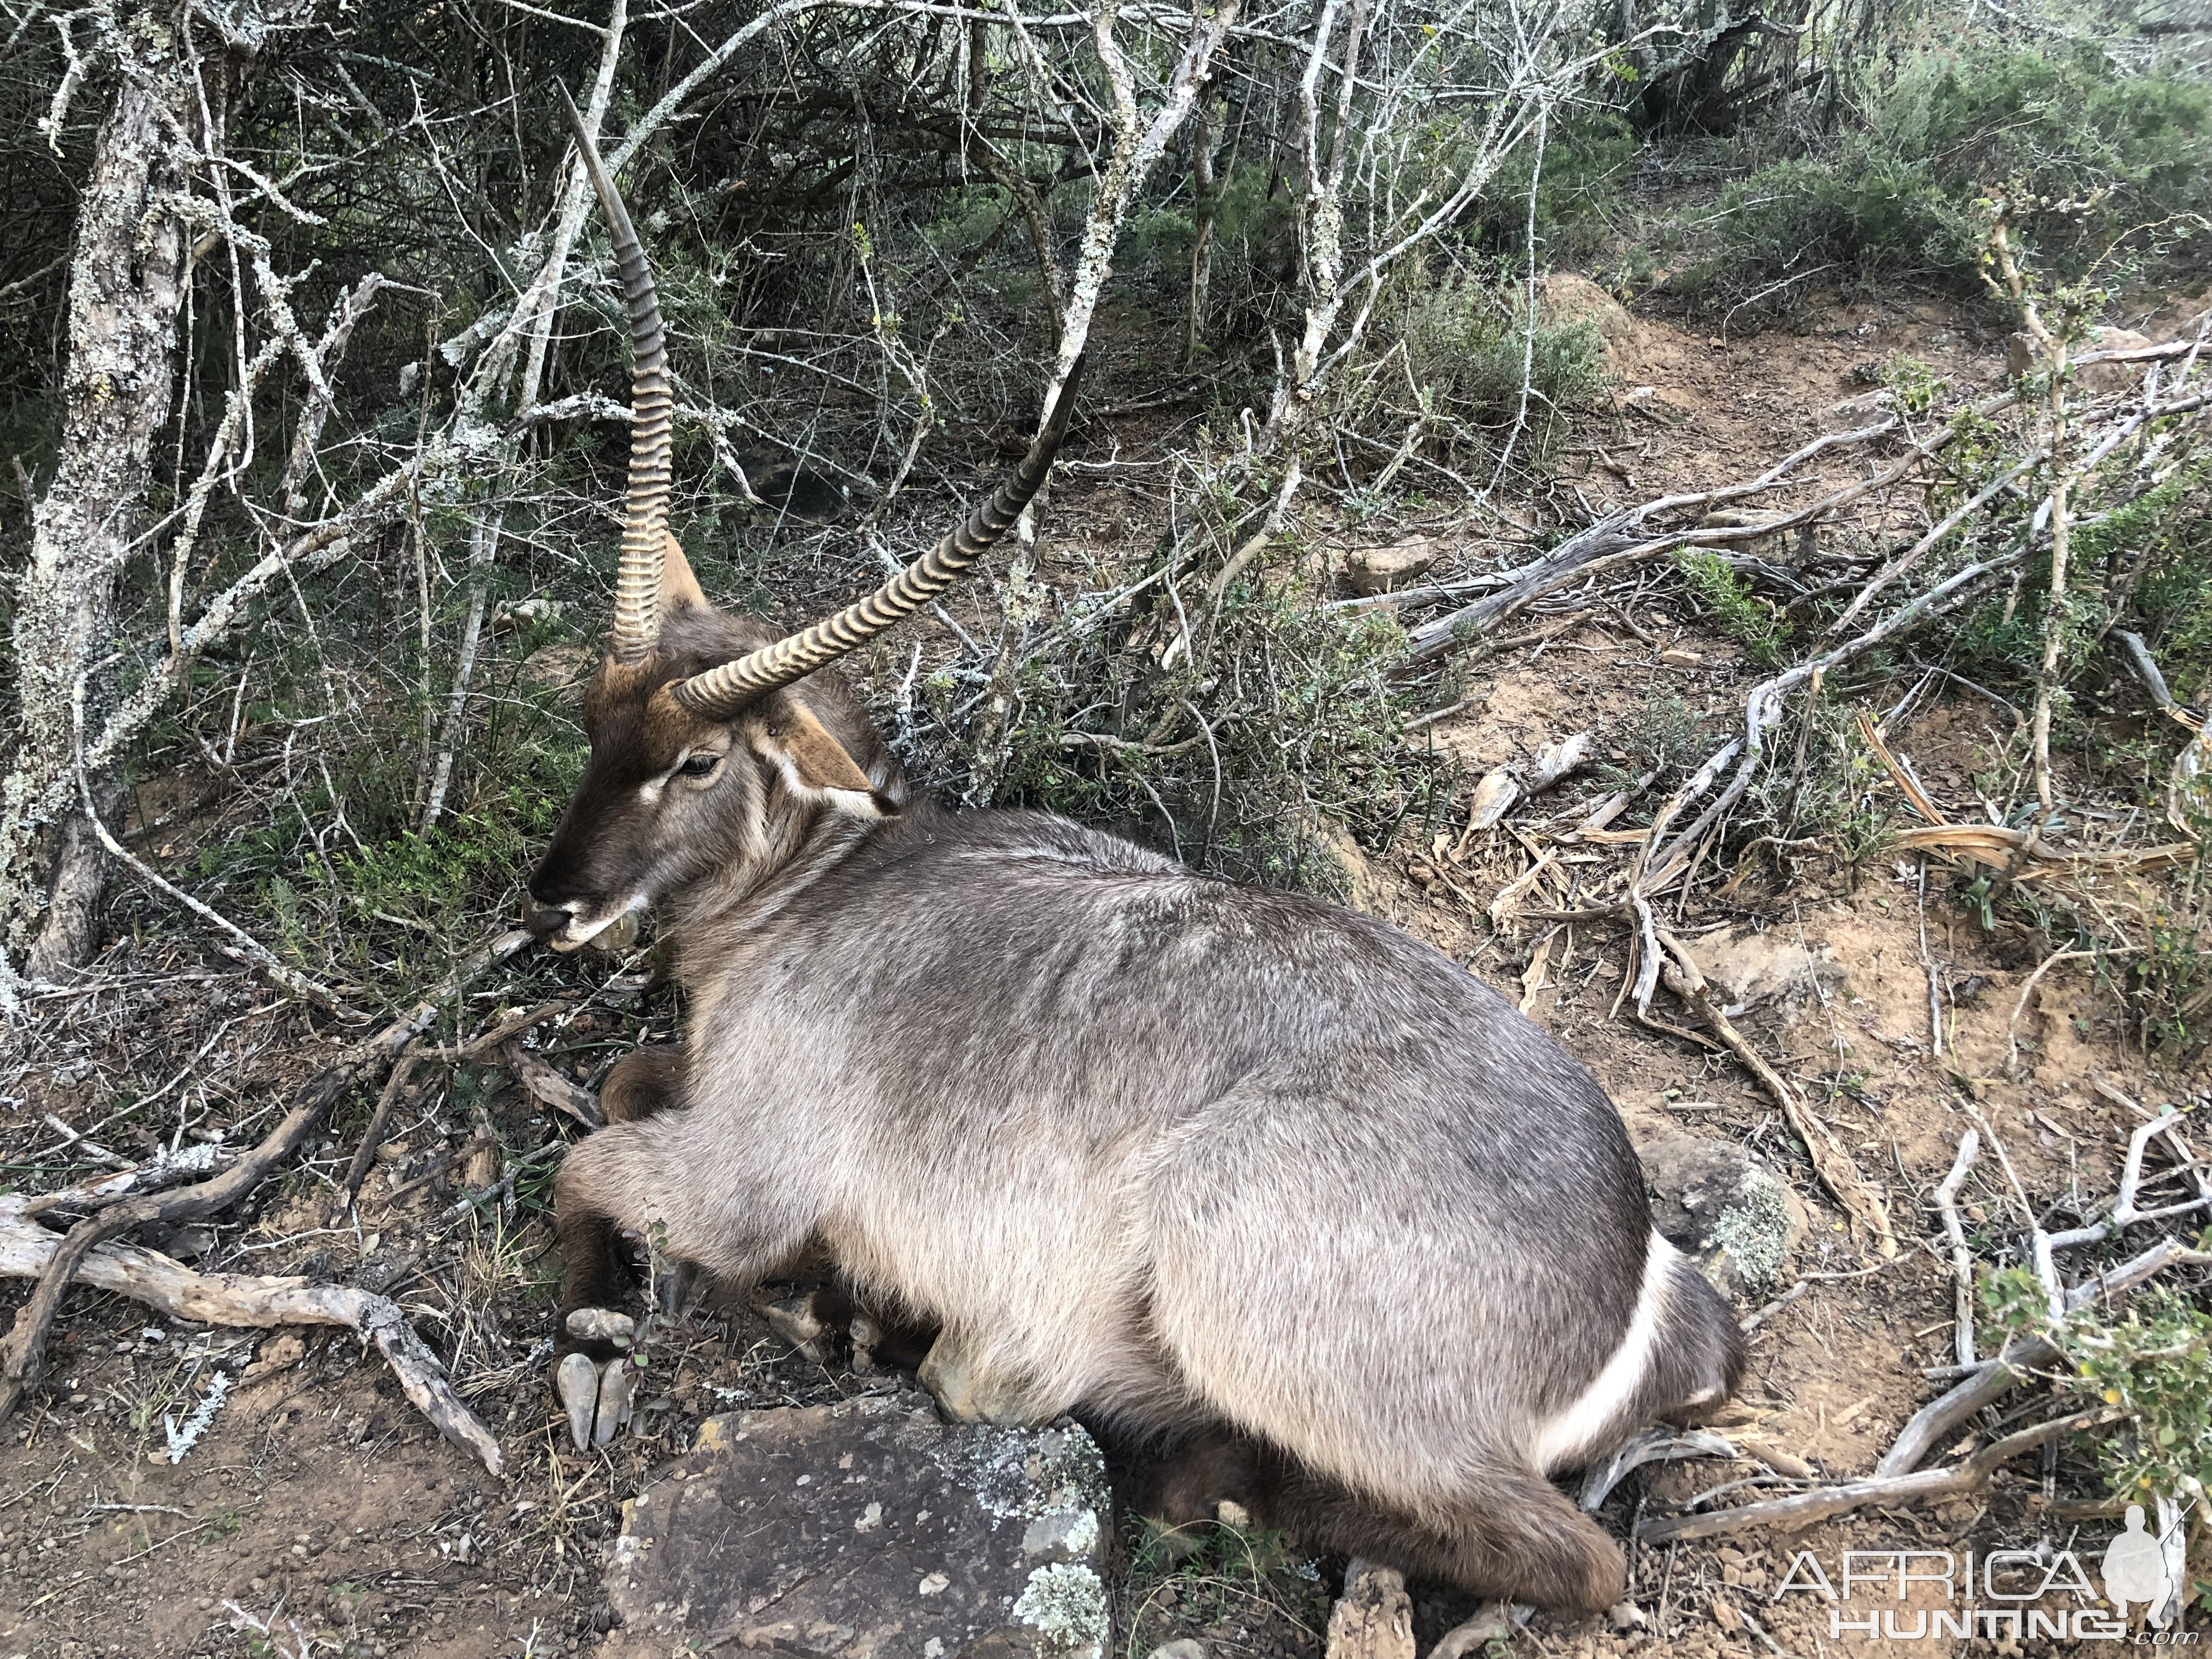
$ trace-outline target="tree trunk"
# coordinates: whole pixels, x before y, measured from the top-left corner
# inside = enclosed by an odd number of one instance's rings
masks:
[[[58,468],[33,517],[33,546],[20,591],[12,639],[20,678],[9,773],[0,785],[0,971],[13,957],[35,978],[84,961],[94,946],[106,857],[84,822],[76,761],[81,722],[96,719],[111,695],[106,671],[116,578],[142,526],[155,434],[172,414],[175,326],[187,270],[188,232],[170,204],[186,189],[185,162],[173,134],[196,128],[191,66],[179,48],[174,18],[127,22],[131,53],[97,137],[72,257]],[[115,798],[114,779],[91,780],[94,800]]]

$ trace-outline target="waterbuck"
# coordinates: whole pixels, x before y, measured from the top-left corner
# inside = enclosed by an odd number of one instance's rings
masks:
[[[1035,811],[948,811],[915,792],[829,662],[911,614],[1000,538],[1045,481],[1073,402],[1064,392],[1019,470],[942,543],[858,605],[787,639],[711,606],[666,530],[671,416],[660,319],[646,260],[610,175],[574,124],[614,240],[634,341],[635,411],[612,641],[585,697],[589,763],[530,886],[526,921],[555,950],[571,950],[651,906],[690,1003],[682,1047],[631,1057],[607,1095],[615,1121],[569,1152],[556,1192],[566,1264],[556,1380],[579,1440],[605,1438],[627,1412],[628,1367],[612,1364],[624,1231],[728,1281],[753,1282],[809,1249],[824,1252],[867,1304],[938,1324],[996,1397],[1040,1419],[1070,1411],[1194,1452],[1163,1489],[1184,1510],[1229,1496],[1304,1540],[1480,1592],[1570,1609],[1606,1607],[1624,1590],[1621,1551],[1547,1479],[1601,1455],[1654,1419],[1684,1419],[1722,1399],[1740,1368],[1740,1340],[1725,1303],[1652,1228],[1635,1158],[1617,1110],[1585,1067],[1462,967],[1377,920],[1311,898],[1213,880],[1130,842]]]

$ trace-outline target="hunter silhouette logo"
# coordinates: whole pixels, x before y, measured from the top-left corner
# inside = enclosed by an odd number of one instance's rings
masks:
[[[2131,1504],[2125,1511],[2125,1530],[2110,1543],[2101,1561],[2107,1597],[2120,1617],[2124,1619],[2131,1603],[2148,1607],[2162,1627],[2166,1616],[2164,1606],[2175,1587],[2171,1582],[2164,1552],[2159,1540],[2146,1530],[2144,1509]]]

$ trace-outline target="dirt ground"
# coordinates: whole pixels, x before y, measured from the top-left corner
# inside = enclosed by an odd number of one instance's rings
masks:
[[[347,1334],[193,1328],[112,1297],[75,1292],[57,1329],[49,1385],[0,1433],[0,1659],[319,1653],[471,1659],[589,1650],[606,1620],[598,1577],[623,1502],[717,1409],[826,1399],[895,1382],[799,1357],[741,1299],[688,1316],[657,1338],[638,1432],[589,1457],[569,1449],[544,1385],[553,1266],[539,1210],[464,1200],[499,1170],[477,1139],[544,1148],[574,1130],[496,1068],[464,1066],[402,1101],[355,1218],[336,1192],[353,1141],[328,1136],[282,1196],[161,1247],[226,1272],[306,1273],[390,1293],[448,1361],[460,1392],[499,1435],[507,1467],[497,1478],[434,1434],[375,1356]],[[1887,1198],[1903,1251],[1885,1261],[1851,1232],[1766,1097],[1733,1060],[1635,1024],[1619,1009],[1627,951],[1618,925],[1491,929],[1487,906],[1533,860],[1510,829],[1396,848],[1356,872],[1358,900],[1491,980],[1597,1072],[1635,1128],[1669,1124],[1749,1147],[1795,1189],[1812,1222],[1787,1278],[1807,1287],[1757,1327],[1747,1379],[1724,1431],[1784,1451],[1824,1478],[1867,1474],[1953,1356],[1952,1285],[1929,1195],[1976,1121],[2002,1140],[2021,1190],[2040,1206],[2110,1200],[2136,1110],[2204,1098],[2212,1074],[2144,1054],[2112,997],[2072,963],[2051,968],[2021,928],[1984,929],[1912,860],[1757,854],[1680,924],[1737,999],[1741,1029],[1809,1100]],[[1971,319],[1923,303],[1856,302],[1816,312],[1808,329],[1739,338],[1644,318],[1610,347],[1617,410],[1586,425],[1559,483],[1597,508],[1755,474],[1816,434],[1847,425],[1882,365],[1910,354],[1962,390],[1999,384],[2003,340]],[[130,1161],[153,1150],[152,1121],[189,1140],[258,1137],[326,1044],[273,995],[152,933],[121,942],[101,965],[112,989],[52,1007],[13,1085],[0,1185],[64,1158],[47,1114]],[[2102,1547],[2118,1523],[2075,1498],[2076,1452],[2019,1464],[1974,1498],[1703,1544],[1632,1551],[1635,1623],[1536,1616],[1517,1644],[1546,1655],[1814,1655],[1876,1644],[1830,1635],[1826,1603],[1776,1593],[1796,1550]],[[1430,728],[1468,790],[1483,770],[1586,727],[1612,755],[1659,700],[1725,728],[1762,672],[1657,588],[1613,615],[1485,659],[1467,675],[1468,710]],[[1193,1635],[1212,1654],[1318,1655],[1334,1574],[1227,1540],[1179,1572],[1133,1552],[1115,1651]],[[1972,817],[2014,715],[1965,690],[1925,697],[1888,732],[1940,805]],[[668,997],[611,984],[544,1029],[541,1053],[587,1086],[624,1048],[672,1024]],[[1640,1472],[1603,1511],[1613,1528],[1710,1488],[1775,1479],[1759,1464],[1699,1459]],[[470,993],[471,1027],[558,989],[549,969],[526,957]],[[1966,1190],[1970,1219],[2019,1223],[2019,1200],[1987,1158]],[[1471,1607],[1417,1593],[1417,1629],[1425,1648]],[[1070,519],[1140,517],[1102,487]],[[1562,818],[1602,792],[1593,781],[1534,811]],[[554,1163],[531,1154],[515,1188],[540,1194]],[[202,1432],[190,1432],[217,1374],[232,1380]],[[1931,975],[1946,1052],[1931,1053]],[[184,971],[185,996],[144,992]],[[0,1319],[21,1298],[0,1285]]]

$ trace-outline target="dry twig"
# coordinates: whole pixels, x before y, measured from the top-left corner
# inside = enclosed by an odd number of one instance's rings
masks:
[[[495,1475],[501,1471],[501,1455],[491,1431],[454,1395],[443,1367],[390,1299],[351,1286],[310,1285],[301,1279],[194,1273],[162,1254],[110,1241],[82,1253],[70,1277],[73,1282],[131,1297],[176,1318],[234,1327],[263,1328],[299,1324],[340,1325],[356,1331],[381,1351],[410,1399],[445,1437],[474,1455]],[[68,1243],[30,1218],[19,1200],[0,1199],[0,1276],[40,1279],[42,1288]]]
[[[1855,1161],[1826,1127],[1814,1118],[1796,1093],[1734,1026],[1713,1000],[1699,969],[1680,942],[1661,929],[1656,939],[1672,961],[1661,966],[1668,989],[1694,1010],[1782,1109],[1792,1128],[1806,1146],[1818,1178],[1853,1220],[1872,1234],[1882,1257],[1895,1258],[1899,1249],[1884,1200],[1859,1171]]]
[[[1794,1529],[1872,1504],[1895,1505],[1951,1497],[1980,1489],[2002,1464],[2068,1433],[2087,1431],[2112,1419],[2112,1413],[2085,1412],[2040,1423],[1995,1441],[1958,1464],[1941,1468],[1844,1482],[1770,1500],[1715,1511],[1668,1517],[1640,1527],[1637,1537],[1644,1543],[1678,1542],[1724,1535],[1760,1525]]]
[[[198,1219],[222,1212],[247,1196],[270,1171],[291,1157],[338,1099],[380,1066],[396,1058],[434,1020],[452,991],[530,943],[530,935],[519,930],[501,935],[471,954],[443,987],[374,1036],[356,1045],[295,1091],[291,1111],[252,1152],[210,1180],[163,1193],[118,1198],[75,1225],[53,1248],[31,1297],[19,1310],[8,1337],[0,1346],[0,1421],[3,1421],[44,1375],[45,1341],[65,1291],[96,1247],[149,1223]]]

